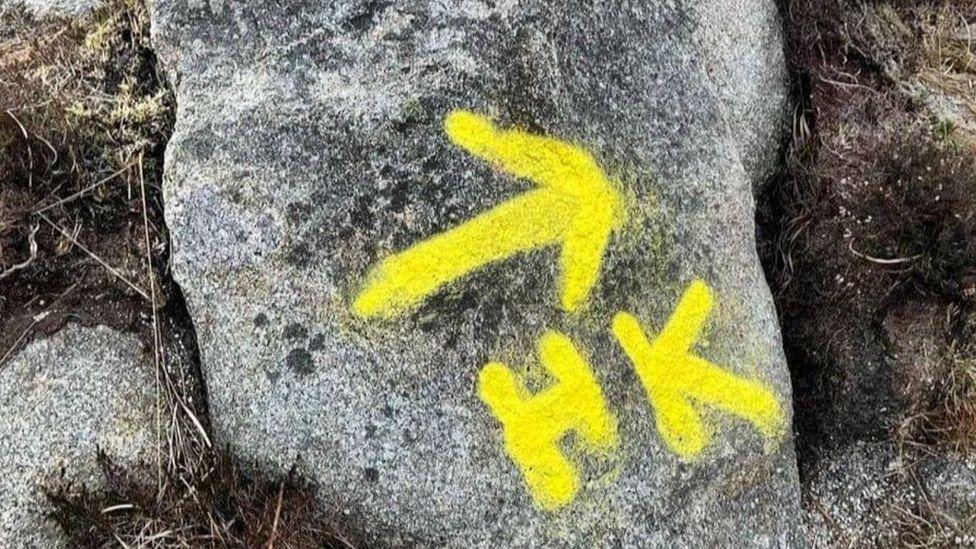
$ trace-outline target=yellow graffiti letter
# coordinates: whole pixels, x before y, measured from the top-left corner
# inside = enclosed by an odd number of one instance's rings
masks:
[[[699,337],[712,305],[711,291],[703,281],[694,281],[683,296],[674,313],[656,339],[649,344],[636,318],[624,312],[617,313],[613,321],[613,332],[636,369],[655,412],[657,428],[668,447],[684,459],[695,458],[709,442],[710,436],[692,402],[708,405],[750,421],[766,438],[778,437],[785,428],[783,411],[774,393],[758,382],[735,375],[693,354],[692,349]]]
[[[577,431],[579,443],[594,449],[610,449],[617,444],[616,420],[607,409],[602,392],[588,364],[567,336],[550,330],[539,339],[538,352],[543,366],[557,381],[550,387],[534,395],[529,393],[505,364],[489,363],[480,371],[479,394],[503,426],[506,451],[520,469],[536,503],[545,510],[554,510],[571,502],[578,490],[579,479],[575,469],[556,443],[570,431]]]
[[[389,317],[421,302],[444,285],[463,277],[488,264],[507,259],[519,253],[556,245],[561,245],[561,306],[571,312],[583,303],[597,280],[603,255],[613,228],[618,225],[623,202],[591,155],[581,148],[555,139],[533,135],[519,130],[499,130],[486,118],[467,111],[454,111],[445,120],[445,132],[457,146],[513,175],[536,183],[539,187],[496,207],[446,232],[432,237],[380,263],[367,277],[367,283],[353,303],[353,312],[362,317]]]

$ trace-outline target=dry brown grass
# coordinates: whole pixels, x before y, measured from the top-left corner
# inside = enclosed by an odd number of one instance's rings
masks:
[[[290,475],[283,479],[266,478],[254,469],[244,470],[211,444],[194,337],[180,292],[168,273],[168,238],[163,221],[161,195],[163,153],[174,119],[174,99],[157,71],[149,40],[149,19],[145,6],[137,0],[112,0],[86,19],[35,21],[20,11],[0,13],[0,366],[31,338],[58,330],[67,320],[103,324],[139,334],[150,351],[156,382],[156,452],[151,462],[135,470],[121,470],[103,458],[105,485],[99,489],[55,484],[49,494],[57,509],[53,515],[74,547],[241,547],[284,548],[347,547],[341,539],[329,533],[315,507],[312,488]]]
[[[976,127],[974,113],[976,3],[951,1],[795,0],[787,3],[788,54],[800,86],[792,140],[781,184],[772,188],[759,224],[772,235],[761,251],[775,295],[794,383],[794,401],[801,480],[822,469],[817,460],[842,453],[858,441],[881,442],[902,449],[891,470],[860,473],[880,475],[899,504],[892,517],[856,534],[863,543],[891,534],[899,547],[961,547],[967,536],[976,536],[976,520],[948,516],[928,495],[915,470],[917,464],[950,461],[976,452],[976,308]]]
[[[772,189],[766,217],[759,221],[775,235],[762,251],[779,306],[787,350],[793,368],[802,456],[829,439],[880,437],[917,411],[911,400],[902,398],[899,375],[890,359],[892,344],[882,326],[886,319],[903,301],[922,300],[953,311],[954,324],[942,336],[939,361],[958,366],[953,378],[965,379],[963,356],[974,348],[960,338],[976,298],[976,143],[967,124],[969,109],[951,110],[952,105],[972,106],[976,85],[970,29],[976,22],[976,6],[952,2],[866,2],[854,0],[820,0],[789,3],[789,55],[802,88],[784,180]],[[960,412],[958,429],[940,428],[930,438],[969,436],[973,422]],[[949,400],[954,393],[947,388],[936,392]]]
[[[976,450],[976,345],[974,319],[967,315],[964,331],[943,347],[935,350],[935,355],[922,357],[927,371],[907,381],[905,391],[910,397],[902,422],[897,426],[896,437],[899,442],[925,453],[946,452],[969,454]],[[913,383],[924,386],[920,388],[912,387]]]
[[[976,117],[976,55],[976,6],[967,8],[946,7],[928,12],[921,24],[923,35],[921,51],[923,61],[916,75],[921,81],[940,90],[969,109],[971,115]]]
[[[283,549],[350,549],[352,545],[332,532],[317,513],[313,489],[290,474],[279,479],[263,478],[239,466],[224,453],[214,454],[209,468],[181,491],[168,491],[160,498],[154,484],[138,477],[132,471],[114,466],[105,456],[100,456],[105,479],[105,488],[95,492],[82,488],[61,485],[54,488],[48,496],[57,504],[52,517],[68,535],[73,547],[86,548],[123,547],[137,549],[198,548]]]
[[[146,256],[158,256],[165,265],[166,235],[161,222],[160,186],[162,154],[173,120],[173,100],[155,70],[155,60],[148,44],[148,20],[144,8],[136,2],[115,1],[85,20],[32,20],[21,12],[6,10],[1,16],[4,35],[0,43],[0,304],[0,356],[8,356],[36,333],[55,331],[71,316],[86,322],[103,322],[124,330],[141,330],[140,315],[151,300],[150,287],[159,283],[164,274],[159,268],[146,273]],[[147,190],[144,209],[141,190]]]

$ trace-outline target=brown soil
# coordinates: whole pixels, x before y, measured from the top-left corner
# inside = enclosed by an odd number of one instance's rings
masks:
[[[135,7],[121,4],[108,6],[88,20],[33,20],[22,13],[8,11],[0,16],[0,28],[6,29],[0,45],[0,282],[0,364],[34,337],[58,330],[67,320],[88,324],[106,324],[125,331],[138,332],[151,342],[153,301],[159,310],[171,304],[177,293],[166,281],[167,237],[163,226],[160,188],[163,148],[173,125],[173,101],[156,71],[155,59],[146,42],[147,22]]]
[[[861,439],[881,439],[890,435],[917,403],[900,388],[906,381],[892,357],[899,344],[885,328],[885,321],[907,302],[920,302],[948,321],[939,325],[939,349],[970,349],[967,330],[976,282],[976,146],[962,124],[976,111],[966,112],[969,95],[952,96],[956,80],[968,77],[976,83],[976,63],[958,51],[957,35],[967,21],[976,22],[976,6],[961,8],[950,2],[904,2],[897,5],[847,0],[792,1],[788,11],[788,52],[799,83],[799,109],[782,179],[772,186],[758,221],[767,237],[760,248],[777,301],[789,361],[793,370],[801,467],[814,463],[819,449]],[[965,112],[949,119],[925,102],[932,97],[957,100]],[[942,76],[939,85],[933,83],[934,64]]]
[[[955,510],[939,507],[927,492],[928,472],[976,457],[976,193],[976,58],[969,28],[976,28],[976,3],[942,1],[794,0],[785,2],[789,62],[794,70],[798,107],[782,174],[759,203],[759,249],[779,312],[785,348],[793,379],[795,431],[807,529],[815,546],[886,547],[956,547],[976,537],[976,516],[948,520]]]
[[[131,471],[114,465],[104,455],[100,456],[106,488],[95,492],[69,485],[57,485],[48,494],[57,507],[52,517],[67,534],[75,548],[97,548],[113,546],[121,539],[130,547],[169,547],[317,549],[352,549],[351,544],[333,533],[320,516],[314,497],[314,489],[291,473],[279,479],[265,478],[241,467],[225,453],[215,453],[207,474],[195,479],[192,487],[184,491],[167,491],[161,498],[155,486]],[[102,511],[111,508],[116,510],[108,513]]]

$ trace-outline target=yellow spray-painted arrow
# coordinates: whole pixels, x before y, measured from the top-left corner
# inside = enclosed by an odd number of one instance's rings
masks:
[[[421,302],[444,285],[465,276],[487,264],[507,259],[518,253],[561,244],[560,298],[563,309],[573,312],[584,302],[598,278],[603,255],[612,230],[619,224],[623,201],[590,154],[581,148],[556,139],[534,135],[518,130],[499,130],[485,117],[466,111],[454,111],[446,119],[444,129],[454,144],[515,176],[533,181],[538,187],[490,210],[449,231],[437,235],[383,261],[370,272],[364,288],[354,301],[352,310],[361,317],[390,317]]]
[[[693,403],[707,405],[740,417],[752,423],[765,438],[779,437],[786,427],[783,410],[774,393],[759,382],[736,375],[694,354],[692,349],[699,337],[712,306],[711,291],[703,281],[695,281],[683,295],[673,315],[653,342],[648,341],[636,318],[622,311],[613,318],[612,330],[637,371],[655,411],[657,428],[668,447],[683,458],[689,460],[695,458],[709,442],[711,437]]]

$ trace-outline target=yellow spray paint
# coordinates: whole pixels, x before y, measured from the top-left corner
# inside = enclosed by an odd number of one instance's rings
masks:
[[[616,420],[607,408],[602,392],[589,365],[568,337],[554,331],[547,331],[538,341],[538,353],[542,364],[557,382],[537,394],[530,394],[505,364],[489,363],[480,372],[479,395],[503,426],[506,451],[519,468],[537,505],[546,510],[555,510],[572,501],[579,488],[579,479],[575,468],[559,448],[558,441],[570,432],[578,433],[577,441],[586,448],[608,450],[617,444]]]
[[[466,111],[454,111],[445,120],[444,131],[456,146],[509,174],[535,183],[537,187],[445,232],[418,243],[373,267],[351,308],[360,317],[390,317],[419,304],[441,288],[485,266],[529,251],[558,246],[560,250],[559,298],[563,310],[573,313],[583,306],[597,281],[610,235],[622,223],[625,202],[588,151],[566,142],[517,130],[496,128],[488,118]],[[549,330],[537,341],[540,362],[555,382],[538,393],[531,393],[508,366],[498,362],[486,364],[479,374],[479,395],[502,426],[506,452],[518,467],[536,504],[544,510],[556,510],[572,502],[580,488],[579,473],[559,445],[568,434],[586,451],[609,451],[618,445],[617,426],[590,365],[569,337]],[[711,292],[705,282],[695,281],[686,291],[661,333],[650,342],[636,319],[625,312],[616,313],[611,328],[635,368],[655,412],[657,428],[667,446],[684,459],[693,460],[707,446],[712,435],[697,407],[707,406],[745,419],[767,438],[780,437],[785,429],[785,415],[775,394],[760,382],[739,376],[693,353],[713,305]]]
[[[689,460],[695,458],[709,442],[710,435],[693,403],[708,405],[749,421],[767,438],[779,437],[785,428],[785,418],[781,407],[774,393],[760,383],[733,374],[693,354],[692,348],[698,340],[712,306],[711,291],[703,281],[694,281],[686,291],[665,327],[653,342],[648,342],[637,320],[629,314],[621,312],[614,316],[612,329],[635,368],[655,411],[657,428],[668,447],[683,458]]]
[[[490,210],[447,232],[437,235],[383,261],[367,277],[367,284],[353,302],[353,312],[362,317],[390,317],[421,302],[444,285],[465,276],[487,264],[507,259],[522,252],[561,244],[561,268],[560,293],[562,309],[572,312],[582,305],[598,279],[602,258],[612,230],[619,225],[623,201],[590,154],[581,148],[556,139],[534,135],[516,129],[499,130],[485,117],[466,111],[455,111],[447,117],[444,127],[448,136],[457,146],[513,175],[536,183],[538,187]]]

